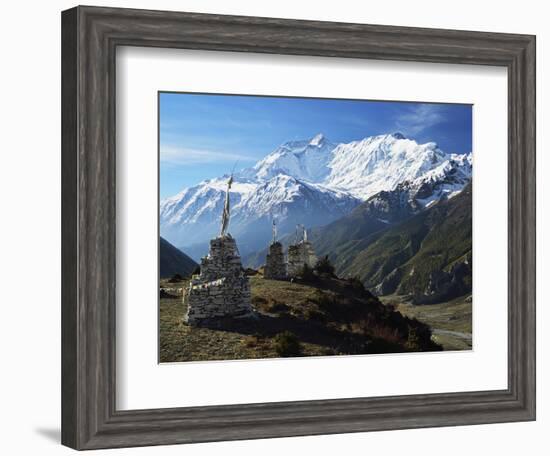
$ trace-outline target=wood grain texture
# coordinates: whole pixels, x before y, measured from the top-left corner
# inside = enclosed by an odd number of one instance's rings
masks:
[[[322,434],[531,420],[535,419],[535,40],[534,36],[243,17],[88,7],[78,7],[62,13],[62,242],[62,442],[72,448],[85,449]],[[117,411],[115,407],[115,251],[116,234],[115,199],[115,49],[120,45],[393,60],[504,66],[508,68],[509,100],[509,303],[508,389],[500,391],[418,395],[165,409]]]
[[[75,439],[77,418],[77,374],[76,370],[78,353],[76,349],[77,331],[77,298],[78,278],[76,273],[77,255],[77,186],[77,121],[77,65],[76,10],[70,10],[62,16],[62,131],[62,281],[61,285],[62,307],[62,390],[63,394],[62,407],[62,441],[74,448],[77,444]]]

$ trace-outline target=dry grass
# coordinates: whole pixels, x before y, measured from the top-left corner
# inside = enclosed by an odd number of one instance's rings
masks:
[[[330,282],[331,287],[322,289],[309,284],[293,283],[282,281],[267,280],[260,276],[251,276],[252,303],[259,318],[251,320],[240,320],[224,324],[223,329],[192,327],[182,322],[186,309],[182,298],[160,299],[160,362],[168,362],[272,358],[281,356],[280,334],[290,331],[299,340],[299,349],[292,352],[292,356],[309,356],[368,353],[380,353],[406,351],[407,334],[389,327],[387,321],[377,321],[376,312],[388,313],[376,299],[371,297],[357,298],[357,290],[350,290],[345,283]],[[160,287],[174,288],[185,287],[186,282],[175,284],[162,282]]]

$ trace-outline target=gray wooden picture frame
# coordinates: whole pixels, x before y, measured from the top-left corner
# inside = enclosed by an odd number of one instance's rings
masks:
[[[92,7],[78,7],[62,12],[62,443],[76,449],[87,449],[262,438],[535,420],[535,36],[323,22]],[[392,60],[502,66],[508,69],[508,388],[504,390],[290,402],[121,411],[115,407],[115,230],[115,51],[117,46],[136,46]]]

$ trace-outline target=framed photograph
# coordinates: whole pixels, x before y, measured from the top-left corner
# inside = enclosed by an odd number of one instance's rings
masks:
[[[62,443],[76,450],[535,420],[535,36],[77,6],[62,14]]]
[[[159,96],[160,218],[159,274],[160,284],[160,362],[170,362],[306,356],[320,356],[472,349],[472,200],[472,105],[459,104],[277,97],[243,95],[161,92]],[[396,126],[414,134],[417,140],[393,130]]]

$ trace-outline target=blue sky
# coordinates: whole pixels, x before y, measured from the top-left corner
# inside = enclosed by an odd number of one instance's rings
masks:
[[[160,199],[176,194],[183,188],[197,184],[203,180],[229,173],[237,161],[238,169],[251,166],[282,143],[291,140],[308,139],[321,132],[334,143],[354,141],[372,135],[399,132],[419,142],[436,141],[444,151],[460,153],[472,151],[472,109],[470,105],[414,103],[379,101],[317,99],[274,97],[169,93],[161,92],[159,96],[160,150]]]

